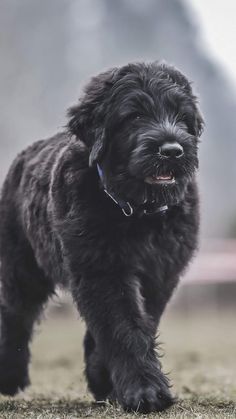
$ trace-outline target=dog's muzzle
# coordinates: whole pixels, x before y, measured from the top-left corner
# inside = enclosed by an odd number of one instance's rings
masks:
[[[97,169],[100,180],[103,186],[104,191],[109,198],[118,206],[121,208],[122,212],[125,216],[129,217],[133,215],[143,216],[150,216],[158,213],[165,214],[168,209],[168,205],[159,205],[156,201],[149,197],[146,188],[145,190],[145,194],[143,202],[139,205],[135,207],[128,202],[121,198],[116,196],[112,191],[108,191],[106,186],[104,180],[103,172],[99,164],[97,164]]]

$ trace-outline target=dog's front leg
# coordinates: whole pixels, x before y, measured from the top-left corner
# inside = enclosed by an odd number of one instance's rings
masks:
[[[144,412],[163,410],[172,404],[173,400],[169,391],[168,380],[161,371],[159,362],[155,352],[155,326],[153,320],[146,312],[144,299],[141,293],[138,279],[129,276],[121,272],[114,271],[109,275],[105,273],[96,273],[84,276],[77,287],[75,284],[73,291],[74,297],[92,335],[96,345],[96,354],[100,356],[102,362],[108,370],[113,388],[113,395],[125,409]]]

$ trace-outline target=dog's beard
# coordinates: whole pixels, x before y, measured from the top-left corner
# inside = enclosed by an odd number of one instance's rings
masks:
[[[114,174],[114,173],[108,177],[107,186],[108,190],[112,191],[118,198],[128,201],[135,205],[141,205],[147,198],[154,201],[161,206],[166,204],[169,205],[173,205],[177,204],[184,199],[185,194],[189,184],[194,178],[195,171],[191,171],[191,174],[187,173],[179,175],[175,174],[175,180],[173,183],[159,184],[147,182],[146,178],[132,176],[129,172],[124,171]]]
[[[169,205],[173,205],[177,204],[184,199],[185,194],[189,183],[193,180],[193,176],[191,177],[183,177],[180,179],[175,180],[175,183],[167,185],[164,184],[162,185],[151,184],[142,180],[137,179],[128,177],[117,181],[117,177],[112,177],[111,182],[109,182],[108,189],[112,190],[118,197],[130,202],[136,205],[141,205],[147,198],[154,201],[161,206],[166,204]]]
[[[115,156],[110,155],[110,164],[105,165],[104,170],[106,178],[106,184],[109,190],[113,191],[116,196],[135,205],[141,205],[147,198],[147,196],[161,206],[165,204],[170,205],[174,205],[183,200],[189,184],[193,179],[198,166],[197,147],[192,145],[185,149],[185,155],[180,159],[174,162],[166,161],[157,158],[155,154],[151,153],[147,150],[141,150],[136,148],[130,151],[124,150],[116,151]]]

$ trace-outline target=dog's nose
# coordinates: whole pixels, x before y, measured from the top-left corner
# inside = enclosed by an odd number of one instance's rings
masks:
[[[159,152],[162,157],[169,158],[180,158],[184,153],[183,148],[180,144],[176,142],[173,142],[169,143],[167,142],[165,143],[159,147]]]

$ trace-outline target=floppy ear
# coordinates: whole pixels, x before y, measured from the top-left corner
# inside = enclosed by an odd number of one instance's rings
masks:
[[[98,133],[97,133],[96,137],[97,137],[92,147],[89,158],[89,166],[91,167],[95,165],[102,157],[103,154],[105,150],[105,134],[103,129],[102,132]]]
[[[200,137],[202,134],[204,130],[204,127],[205,123],[202,115],[198,107],[196,107],[196,111],[195,128],[195,135],[196,137]]]
[[[103,129],[106,116],[108,112],[109,102],[108,100],[110,91],[118,78],[119,68],[113,68],[92,78],[84,90],[84,94],[79,101],[79,103],[68,110],[69,121],[67,125],[69,133],[78,137],[90,148],[91,148],[96,140],[97,133],[97,129]]]

